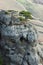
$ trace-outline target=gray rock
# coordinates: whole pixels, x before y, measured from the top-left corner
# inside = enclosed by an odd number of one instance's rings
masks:
[[[14,55],[14,52],[16,51],[10,50],[9,54],[12,55]]]
[[[19,64],[23,63],[22,62],[22,55],[14,54],[15,55],[10,55],[11,61],[16,62]]]
[[[26,59],[30,65],[38,65],[39,63],[39,58],[37,54],[32,54],[31,52],[31,54],[26,56]]]
[[[11,61],[10,61],[10,65],[21,65],[22,63],[23,65],[29,65],[30,64],[30,65],[39,65],[39,64],[42,64],[40,63],[40,57],[43,58],[43,52],[42,49],[40,50],[40,47],[39,46],[37,46],[37,43],[38,43],[38,33],[37,33],[37,30],[35,29],[35,27],[33,27],[31,24],[26,24],[26,27],[24,26],[24,24],[20,25],[5,26],[5,25],[2,25],[1,32],[3,38],[5,39],[1,43],[2,43],[1,45],[3,46],[4,45],[4,48],[5,48],[6,52],[8,51],[6,49],[8,49],[9,51],[8,55],[6,54],[7,57],[10,57]],[[37,52],[39,52],[39,56]],[[5,36],[4,38],[3,36]],[[8,44],[6,45],[6,43]],[[2,45],[2,44],[4,44]],[[8,24],[8,23],[7,24]],[[5,41],[6,41],[6,42]],[[36,45],[36,46],[35,46]]]
[[[10,65],[15,65],[17,64],[10,63]]]
[[[29,64],[25,61],[23,61],[23,65],[27,65]]]

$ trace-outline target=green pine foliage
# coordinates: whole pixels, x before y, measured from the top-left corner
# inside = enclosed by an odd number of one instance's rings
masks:
[[[33,19],[31,15],[32,15],[30,12],[26,11],[22,11],[19,13],[20,15],[25,17],[25,19]]]

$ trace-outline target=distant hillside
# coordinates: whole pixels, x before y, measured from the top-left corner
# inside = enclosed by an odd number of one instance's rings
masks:
[[[4,10],[8,9],[19,10],[17,11],[25,10],[24,6],[15,0],[0,0],[0,9],[4,9]]]
[[[35,4],[36,3],[39,4],[43,4],[43,0],[33,0]]]
[[[33,14],[33,16],[42,21],[43,21],[43,7],[42,3],[43,5],[43,0],[16,0],[18,1],[29,11]]]

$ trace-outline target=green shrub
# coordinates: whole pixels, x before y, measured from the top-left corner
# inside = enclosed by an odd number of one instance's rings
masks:
[[[26,19],[22,17],[19,17],[20,22],[21,21],[24,21]]]
[[[8,10],[8,12],[11,12],[15,10],[13,10]]]
[[[6,10],[9,12],[17,12],[19,11],[11,10]]]
[[[25,17],[25,19],[33,19],[31,15],[32,15],[30,12],[26,11],[22,11],[19,13],[20,15]]]
[[[9,14],[9,12],[5,11],[5,14]]]
[[[0,56],[0,65],[4,64],[3,63],[3,59],[1,55]]]

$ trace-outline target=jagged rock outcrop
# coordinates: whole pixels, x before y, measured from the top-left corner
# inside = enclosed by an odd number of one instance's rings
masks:
[[[0,41],[0,49],[2,54],[4,58],[4,62],[5,64],[3,65],[8,65],[8,63],[11,65],[42,65],[43,64],[42,60],[43,62],[43,49],[42,51],[39,45],[38,38],[37,30],[34,28],[35,27],[30,24],[20,24],[18,25],[10,25],[12,26],[1,25],[0,29],[1,27],[1,34],[0,32],[2,39]]]

